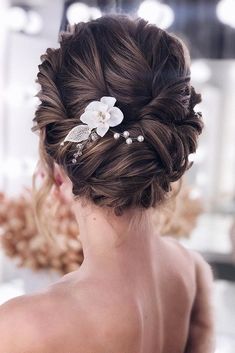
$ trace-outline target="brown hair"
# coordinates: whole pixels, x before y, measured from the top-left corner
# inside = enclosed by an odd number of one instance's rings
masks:
[[[36,111],[33,130],[40,129],[40,149],[41,157],[47,169],[47,194],[54,182],[53,170],[55,161],[62,167],[72,182],[75,197],[83,197],[97,205],[113,209],[116,215],[121,215],[124,210],[132,208],[145,209],[159,205],[164,201],[171,190],[171,183],[178,180],[191,165],[188,159],[189,154],[195,152],[197,145],[197,139],[203,128],[202,120],[194,111],[194,106],[201,101],[201,97],[190,84],[190,61],[187,49],[181,40],[141,18],[133,19],[126,15],[107,15],[86,23],[82,22],[69,27],[60,37],[60,47],[56,49],[48,48],[42,58],[37,78],[42,90],[37,94],[41,101]],[[76,144],[68,143],[63,146],[59,145],[71,129],[79,123],[79,118],[87,104],[93,100],[98,100],[103,96],[113,96],[117,99],[116,104],[125,115],[121,124],[111,129],[117,132],[129,131],[131,136],[142,134],[145,138],[144,142],[134,142],[128,145],[123,139],[115,140],[110,130],[102,137],[83,149],[83,155],[79,157],[77,164],[72,164],[73,154],[76,150]],[[42,205],[42,190],[38,197],[38,204]]]

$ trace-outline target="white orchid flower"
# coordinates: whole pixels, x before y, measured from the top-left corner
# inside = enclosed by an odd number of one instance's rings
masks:
[[[104,96],[98,101],[93,101],[89,103],[85,109],[84,113],[80,116],[80,120],[87,125],[79,125],[73,128],[68,134],[62,143],[63,145],[65,141],[76,142],[80,142],[88,139],[92,129],[96,128],[96,132],[99,136],[103,137],[109,129],[109,128],[120,124],[123,120],[124,116],[122,112],[118,107],[114,107],[115,101],[116,103],[116,98],[109,96]]]
[[[118,107],[114,107],[116,100],[114,97],[107,96],[103,96],[99,101],[93,101],[86,106],[85,111],[81,116],[80,120],[88,125],[90,129],[96,128],[97,134],[102,137],[105,135],[109,128],[117,125],[121,123],[124,117],[122,111]]]

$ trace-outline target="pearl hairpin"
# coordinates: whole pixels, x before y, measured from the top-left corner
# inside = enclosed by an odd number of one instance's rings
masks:
[[[126,142],[127,144],[131,144],[133,140],[134,139],[139,140],[137,141],[142,142],[144,141],[144,137],[143,135],[139,135],[137,138],[131,137],[133,138],[129,137],[130,135],[129,131],[126,130],[122,133],[114,133],[113,137],[116,139],[119,139],[121,135],[122,136],[126,139]]]
[[[132,140],[136,140],[139,142],[143,142],[144,140],[144,136],[139,134],[137,138],[133,137],[131,139],[129,131],[125,130],[123,133],[119,133],[115,132],[113,135],[114,139],[118,139],[122,136],[126,139],[126,143],[129,144],[130,144],[134,141]],[[78,150],[78,151],[73,154],[73,157],[72,162],[73,164],[77,163],[77,158],[82,155],[82,150],[85,144],[85,142],[81,143],[78,143],[76,146]],[[91,140],[94,141],[98,139],[99,138],[94,131],[91,135]]]

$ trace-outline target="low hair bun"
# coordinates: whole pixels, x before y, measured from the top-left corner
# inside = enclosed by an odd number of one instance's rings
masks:
[[[34,118],[35,125],[34,130],[41,129],[41,155],[47,165],[48,181],[53,185],[53,165],[55,161],[61,165],[72,182],[74,196],[84,198],[97,205],[112,208],[116,215],[120,215],[126,210],[132,208],[146,209],[159,206],[168,196],[172,182],[177,181],[191,165],[187,156],[196,151],[198,135],[202,132],[203,124],[201,116],[195,113],[194,108],[202,99],[191,85],[189,55],[183,41],[141,18],[133,19],[123,15],[106,15],[90,22],[76,24],[61,36],[59,49],[48,49],[39,68],[38,81],[41,86],[39,97],[41,101]],[[114,139],[113,132],[109,131],[103,137],[85,147],[76,164],[70,163],[75,149],[72,142],[60,147],[61,142],[71,129],[78,124],[80,117],[88,103],[94,100],[98,100],[103,96],[111,96],[116,98],[116,106],[122,110],[124,118],[121,124],[111,129],[115,132],[129,131],[131,136],[144,135],[144,141],[127,144],[124,139]]]

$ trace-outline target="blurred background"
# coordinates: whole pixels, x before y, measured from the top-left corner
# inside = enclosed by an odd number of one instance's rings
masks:
[[[13,297],[26,293],[31,293],[54,281],[62,275],[78,268],[83,259],[81,245],[78,239],[79,229],[70,210],[62,204],[54,222],[54,226],[58,235],[55,246],[51,247],[43,236],[37,232],[31,204],[31,181],[38,157],[38,137],[31,132],[32,121],[38,101],[35,95],[38,90],[35,80],[41,55],[49,47],[58,47],[58,35],[70,24],[97,18],[106,13],[127,13],[134,17],[141,17],[181,37],[190,49],[192,61],[191,71],[193,84],[198,91],[202,93],[203,101],[196,109],[203,113],[205,125],[204,133],[200,138],[197,153],[190,156],[195,165],[186,174],[175,210],[162,215],[161,232],[165,234],[174,236],[187,247],[199,250],[212,267],[215,277],[214,300],[216,309],[217,353],[234,353],[235,349],[235,93],[235,0],[171,0],[165,1],[149,0],[143,1],[133,0],[113,1],[105,0],[84,2],[55,0],[30,0],[20,1],[0,0],[0,7],[0,304]],[[52,208],[49,201],[47,207]]]

